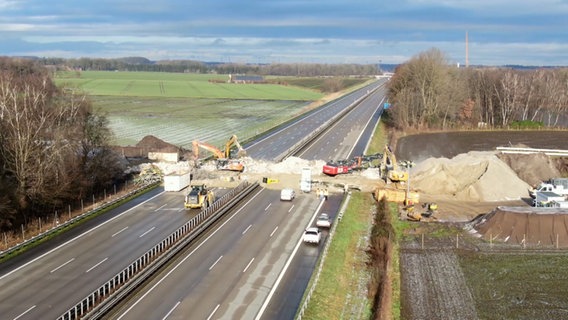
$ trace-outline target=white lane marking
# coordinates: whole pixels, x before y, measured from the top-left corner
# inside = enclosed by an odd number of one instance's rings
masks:
[[[270,237],[272,237],[278,229],[278,227],[277,225],[270,235]]]
[[[220,306],[219,303],[212,312],[207,319],[208,320],[212,319],[213,316],[216,312]]]
[[[266,212],[270,207],[272,203],[268,204],[268,205],[265,209]]]
[[[98,263],[96,264],[92,267],[87,270],[86,269],[86,273],[87,273],[91,271],[103,263],[107,260],[108,260],[108,256],[107,258],[105,258]]]
[[[126,310],[116,320],[121,320],[129,312],[136,306],[147,296],[159,285],[164,281],[173,273],[188,259],[203,245],[218,232],[238,214],[242,212],[245,207],[247,206],[259,196],[265,189],[264,188],[255,195],[241,207],[221,225],[206,238],[194,249],[188,254],[178,263],[166,274],[150,288],[137,300]]]
[[[253,262],[254,260],[254,259],[253,257],[244,269],[243,272],[244,274]]]
[[[163,191],[151,198],[135,206],[112,218],[98,225],[68,241],[36,258],[1,276],[0,275],[0,280],[1,280],[18,271],[31,264],[48,255],[80,238],[93,231],[111,222],[125,214],[150,201],[159,196],[166,191]]]
[[[289,208],[288,213],[291,213],[294,207],[294,205],[292,205],[290,209]]]
[[[217,263],[224,257],[222,256],[220,256],[209,268],[209,270],[212,270]]]
[[[297,252],[299,248],[302,243],[302,239],[300,238],[297,243],[292,253],[288,259],[285,265],[271,289],[269,294],[262,305],[260,310],[254,320],[260,320],[275,292],[283,278],[285,274]],[[311,225],[313,221],[316,217],[318,213],[321,209],[325,201],[321,201],[317,208],[312,217],[310,224]]]
[[[29,308],[25,311],[13,319],[14,320],[16,320],[20,318],[36,307],[36,305],[33,305],[33,306]]]
[[[154,227],[151,228],[139,236],[139,238],[143,237],[144,236],[156,228]]]
[[[165,207],[167,205],[165,204],[160,207],[154,210],[156,212]]]
[[[163,320],[168,318],[178,306],[180,303],[180,301],[178,301],[169,311],[162,319]]]
[[[120,233],[126,230],[127,228],[128,230],[128,226],[127,226],[122,229],[111,235],[111,237],[114,237]]]
[[[253,225],[249,225],[242,233],[244,235],[247,231],[248,233],[248,231],[252,226]]]
[[[54,273],[55,272],[61,268],[75,260],[75,258],[73,258],[64,263],[54,269],[50,271],[50,273]]]

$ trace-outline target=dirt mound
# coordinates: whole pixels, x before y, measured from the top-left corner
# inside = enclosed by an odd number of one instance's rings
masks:
[[[557,163],[544,153],[538,153],[536,154],[499,154],[498,157],[508,165],[519,177],[521,179],[529,184],[529,185],[534,186],[543,181],[549,180],[551,178],[559,177],[560,173],[557,167]]]
[[[419,163],[411,172],[411,187],[422,193],[430,194],[451,195],[455,200],[470,201],[501,201],[516,200],[528,196],[529,185],[518,177],[516,173],[504,162],[497,157],[495,152],[485,152],[473,151],[468,153],[458,155],[451,159],[445,158],[429,158]]]
[[[478,234],[487,241],[501,241],[510,244],[514,244],[531,246],[554,247],[568,247],[568,209],[563,209],[524,207],[499,207],[488,214],[479,217],[471,223],[472,230]]]
[[[141,140],[136,144],[136,147],[141,148],[148,150],[158,151],[165,152],[177,152],[180,148],[172,144],[166,142],[152,135],[147,135]]]

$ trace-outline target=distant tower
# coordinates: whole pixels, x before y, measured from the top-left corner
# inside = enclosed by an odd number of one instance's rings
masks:
[[[465,38],[465,66],[466,68],[469,67],[469,57],[468,40],[468,31],[466,31]]]

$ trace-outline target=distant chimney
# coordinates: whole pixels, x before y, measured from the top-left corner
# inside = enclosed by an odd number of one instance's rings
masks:
[[[469,67],[469,56],[468,39],[468,31],[466,31],[465,38],[465,66],[466,68]]]

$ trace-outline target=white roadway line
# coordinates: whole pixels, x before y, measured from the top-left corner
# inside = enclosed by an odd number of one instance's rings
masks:
[[[245,268],[244,267],[243,273],[245,273],[248,269],[255,259],[256,258],[252,258]]]
[[[219,304],[218,304],[211,313],[207,319],[208,320],[212,319],[213,316],[216,312],[220,306]]]
[[[261,191],[254,196],[242,206],[220,226],[206,238],[193,250],[188,254],[178,263],[172,268],[162,277],[137,300],[126,310],[117,319],[117,320],[121,319],[148,295],[159,285],[167,278],[199,249],[203,245],[221,229],[225,225],[231,220],[238,214],[251,202],[265,190],[264,187]]]
[[[125,227],[115,233],[111,235],[111,237],[115,237],[115,236],[129,228],[128,226]]]
[[[266,211],[270,208],[272,203],[268,204],[269,205],[265,208],[265,212]]]
[[[107,260],[108,260],[108,257],[105,258],[98,263],[93,266],[87,270],[86,269],[86,273],[90,272],[91,271],[103,263]]]
[[[33,305],[33,306],[29,308],[25,311],[13,319],[14,320],[16,320],[20,318],[36,307],[36,305]]]
[[[156,212],[165,207],[167,204],[165,204],[160,207],[154,210]]]
[[[140,235],[139,238],[143,237],[144,236],[156,228],[155,226],[151,228],[145,232]]]
[[[171,314],[176,309],[180,303],[180,301],[178,301],[170,310],[162,319],[163,320],[167,319]]]
[[[209,270],[212,270],[215,266],[223,257],[222,254],[209,268]]]
[[[289,208],[288,213],[291,213],[294,207],[294,205],[292,205],[290,209]]]
[[[253,225],[249,225],[242,233],[244,235],[247,231],[248,233],[248,231],[252,226]]]
[[[318,114],[324,111],[325,110],[319,109],[301,120],[294,123],[289,127],[286,127],[282,128],[267,136],[263,139],[256,142],[248,146],[248,148],[252,147],[286,130],[298,125],[304,124],[304,122],[302,122],[307,120],[305,119],[309,119],[317,114]]]
[[[303,240],[300,238],[294,249],[292,253],[288,259],[284,267],[270,291],[268,295],[259,312],[255,318],[255,320],[260,320],[263,314],[274,294],[279,285],[298,250]],[[319,205],[311,219],[310,226],[323,205],[324,201],[322,200]]]
[[[271,233],[269,237],[273,237],[273,236],[276,232],[278,230],[278,226],[277,225]]]
[[[164,191],[163,191],[151,198],[129,209],[111,219],[108,220],[98,225],[75,237],[62,244],[51,250],[28,262],[9,272],[1,276],[0,279],[1,280],[14,273],[27,266],[65,246],[93,231],[111,222],[132,210],[161,195]]]
[[[75,258],[73,258],[71,259],[57,267],[50,271],[50,273],[54,273],[55,272],[61,268],[75,260]]]

